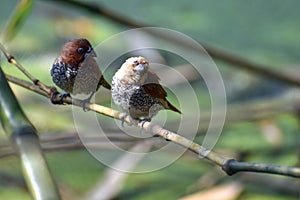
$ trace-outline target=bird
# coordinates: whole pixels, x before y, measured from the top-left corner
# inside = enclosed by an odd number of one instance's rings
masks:
[[[82,106],[85,111],[85,104],[90,101],[95,92],[99,89],[101,85],[107,89],[111,90],[111,85],[105,80],[95,59],[93,58],[97,56],[91,44],[87,39],[83,38],[75,38],[77,39],[72,39],[66,42],[63,46],[60,54],[55,60],[50,71],[51,76],[54,83],[60,88],[66,92],[60,96],[60,100],[59,104],[63,104],[62,99],[67,96],[79,94],[89,95],[89,97],[83,100]],[[51,103],[55,103],[53,99]]]
[[[150,121],[160,110],[167,109],[181,114],[181,111],[173,105],[167,100],[167,93],[160,83],[159,84],[160,79],[156,73],[149,68],[149,62],[143,57],[140,56],[136,57],[132,57],[128,58],[116,72],[112,79],[112,87],[111,92],[114,103],[122,109],[123,113],[122,122],[122,126],[125,118],[128,115],[133,122]]]

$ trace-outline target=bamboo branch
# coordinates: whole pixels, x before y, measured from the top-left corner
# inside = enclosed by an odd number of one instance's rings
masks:
[[[22,110],[7,81],[1,68],[0,69],[0,91],[0,120],[7,137],[11,139],[14,146],[15,150],[19,156],[22,164],[23,173],[28,186],[31,193],[34,198],[38,200],[55,199],[60,199],[60,196],[50,173],[45,159],[42,151],[40,147],[39,139],[37,135],[36,130],[27,118]]]
[[[229,52],[218,49],[207,44],[203,44],[198,41],[198,43],[201,43],[203,47],[208,54],[214,58],[219,59],[226,62],[231,64],[236,67],[247,70],[252,73],[265,77],[274,79],[293,85],[300,86],[300,80],[297,76],[293,76],[283,71],[275,70],[273,66],[258,64],[243,58],[239,56]],[[63,1],[55,0],[50,1],[66,4],[80,8],[88,11],[95,14],[113,21],[122,25],[128,26],[132,28],[155,27],[154,25],[146,24],[135,21],[131,19],[126,16],[118,14],[113,11],[103,7],[98,4],[83,1],[67,0]],[[170,35],[167,35],[159,31],[154,31],[150,29],[141,29],[142,31],[178,45],[178,46],[183,47],[198,52],[202,54],[205,53],[202,48],[197,47],[199,46],[189,44],[179,38],[175,38]]]
[[[184,147],[197,154],[200,158],[204,158],[221,167],[228,175],[232,175],[238,172],[242,171],[257,172],[261,172],[273,174],[278,174],[287,176],[298,177],[300,178],[300,168],[293,167],[277,166],[270,165],[266,164],[262,164],[239,162],[233,159],[226,158],[219,154],[207,149],[200,145],[190,140],[171,131],[165,129],[158,124],[154,124],[150,122],[141,122],[135,125],[154,136],[159,136],[163,138],[168,141],[172,142]],[[90,103],[85,104],[87,109],[109,117],[124,121],[130,124],[130,121],[128,117],[124,119],[122,118],[123,114],[120,112],[107,107],[96,104]],[[14,79],[15,83],[19,84],[21,86],[30,90],[30,88],[34,88],[34,91],[39,91],[37,93],[47,97],[51,97],[53,92],[53,88],[45,85],[39,81],[40,84],[38,84],[39,88],[35,88],[36,86],[29,82],[23,81],[18,82]],[[67,104],[71,104],[75,106],[82,107],[82,101],[77,99],[73,99],[69,97],[63,99],[63,102]],[[15,62],[11,63],[15,65],[22,66],[11,56]],[[5,55],[10,55],[10,54],[6,52],[4,48],[1,49]],[[60,99],[57,95],[55,100],[60,101]],[[29,74],[24,68],[25,73]],[[44,92],[48,93],[46,96]]]

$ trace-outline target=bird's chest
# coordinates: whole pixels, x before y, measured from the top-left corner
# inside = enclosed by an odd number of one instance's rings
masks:
[[[138,89],[140,87],[130,84],[129,83],[119,79],[115,76],[114,76],[112,80],[112,87],[111,91],[112,93],[112,97],[114,101],[117,105],[123,107],[121,108],[125,110],[127,109],[129,105],[129,101],[130,97],[134,92],[134,91]]]
[[[96,91],[99,79],[100,79],[99,74],[94,73],[82,67],[81,68],[69,66],[62,63],[63,62],[59,62],[54,64],[51,70],[51,75],[54,83],[59,87],[65,91],[69,93],[76,94],[88,94],[92,92]]]
[[[63,62],[57,62],[59,63],[54,63],[51,70],[51,75],[54,83],[62,89],[67,92],[71,93],[73,89],[74,81],[78,71],[77,68],[75,68],[69,67],[62,63]]]
[[[74,83],[73,90],[73,94],[88,94],[92,92],[96,92],[98,88],[98,84],[101,76],[100,75],[99,73],[95,73],[94,71],[90,70],[89,69],[87,65],[86,66],[80,67],[78,70],[76,77],[74,77]]]

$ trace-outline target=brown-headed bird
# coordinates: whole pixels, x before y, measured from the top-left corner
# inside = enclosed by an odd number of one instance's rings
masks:
[[[159,110],[168,109],[176,112],[181,113],[181,111],[171,104],[166,98],[167,94],[163,87],[160,85],[159,80],[160,80],[156,73],[149,69],[149,62],[145,58],[141,57],[132,57],[127,60],[115,74],[112,80],[112,97],[116,105],[117,105],[122,109],[124,113],[124,117],[128,114],[133,120],[144,121],[151,121],[151,118],[157,114]]]
[[[86,102],[89,102],[94,93],[98,90],[101,85],[108,89],[112,89],[110,85],[104,78],[95,59],[96,55],[90,43],[87,39],[79,38],[81,39],[73,39],[66,42],[62,48],[61,54],[57,57],[53,64],[51,71],[52,80],[55,84],[66,92],[68,92],[60,96],[62,102],[62,97],[79,94],[83,94],[90,95],[87,99],[83,100],[83,107]]]

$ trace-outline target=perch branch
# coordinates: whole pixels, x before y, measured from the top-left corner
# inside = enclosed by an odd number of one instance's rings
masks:
[[[9,63],[13,64],[15,66],[27,77],[31,80],[33,84],[39,86],[39,88],[48,94],[52,94],[52,90],[54,89],[48,86],[47,86],[41,82],[32,75],[19,63],[16,60],[5,48],[0,42],[0,49],[3,53]]]
[[[0,118],[1,124],[6,135],[10,139],[12,144],[20,159],[22,166],[24,176],[29,190],[34,199],[44,200],[45,199],[61,199],[58,190],[54,181],[48,169],[48,166],[44,156],[44,154],[40,147],[40,144],[36,130],[24,113],[19,104],[7,81],[1,67],[0,69]]]
[[[280,166],[275,166],[266,164],[262,164],[239,162],[233,159],[226,158],[219,154],[207,149],[200,145],[190,140],[171,131],[165,129],[158,124],[154,124],[150,122],[141,122],[136,125],[145,131],[153,135],[158,136],[184,147],[197,154],[200,158],[204,158],[208,160],[221,167],[228,175],[232,175],[240,171],[262,172],[266,173],[277,174],[295,177],[300,177],[300,168]],[[15,83],[21,86],[30,90],[33,88],[37,93],[47,97],[51,97],[53,92],[53,88],[45,85],[39,81],[32,81],[34,80],[38,80],[31,76],[26,70],[23,66],[21,71],[26,74],[30,75],[30,79],[33,83],[28,82],[23,80],[20,81],[16,78],[14,79]],[[122,119],[122,113],[107,107],[96,104],[90,103],[85,104],[86,108],[90,110],[116,119],[123,120],[128,123],[130,123],[129,117]],[[83,105],[81,100],[68,97],[63,99],[63,103],[70,104],[80,107]],[[9,57],[12,57],[8,61],[13,64],[19,68],[20,64],[3,48],[1,48],[2,52],[6,55],[10,55]],[[61,99],[56,95],[57,101]],[[38,86],[40,88],[35,88]],[[13,60],[13,62],[9,61]]]

